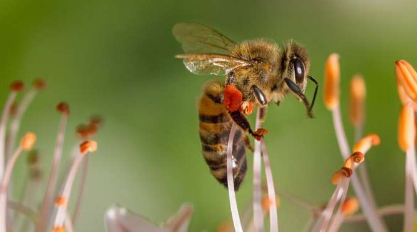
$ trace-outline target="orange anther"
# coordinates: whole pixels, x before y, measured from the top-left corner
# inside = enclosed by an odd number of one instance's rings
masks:
[[[349,178],[352,174],[353,173],[352,169],[345,167],[343,167],[336,172],[335,172],[332,178],[332,182],[333,184],[337,184],[342,178]]]
[[[271,200],[267,194],[266,196],[264,196],[261,203],[262,205],[263,210],[265,211],[269,211],[270,205],[271,207],[274,203],[275,205],[275,206],[279,207],[279,199],[277,195],[275,198],[277,202],[274,202],[272,199]]]
[[[415,70],[407,61],[403,60],[399,60],[395,62],[396,64],[396,74],[398,82],[403,88],[405,92],[408,96],[410,98],[414,101],[417,101],[417,74]]]
[[[355,168],[354,167],[354,163],[355,163],[359,164],[363,162],[365,158],[364,154],[360,152],[354,152],[345,162],[344,167],[351,169]]]
[[[11,90],[15,92],[18,92],[22,91],[24,87],[24,83],[22,81],[16,80],[17,81],[13,81],[10,86]]]
[[[225,221],[223,222],[216,227],[215,232],[233,232],[235,231],[232,224],[228,221]]]
[[[56,226],[58,227],[54,227],[53,231],[56,232],[65,232],[65,227],[61,226]]]
[[[36,135],[33,133],[27,133],[22,139],[20,144],[22,148],[24,151],[28,151],[32,149],[36,141]]]
[[[358,199],[355,197],[349,197],[351,198],[347,198],[343,204],[341,209],[342,213],[346,216],[352,215],[358,211],[360,205]]]
[[[398,139],[400,148],[404,151],[407,151],[410,147],[414,141],[415,137],[415,133],[414,116],[414,112],[413,107],[411,103],[407,103],[409,104],[404,105],[401,111],[399,120],[398,135]]]
[[[224,98],[223,103],[226,108],[230,111],[233,112],[239,110],[243,100],[243,96],[241,92],[236,88],[234,84],[228,84],[225,89],[224,92]]]
[[[350,109],[350,119],[352,123],[356,126],[363,124],[364,118],[364,110],[366,90],[364,79],[359,75],[357,75],[352,78],[350,86],[350,99],[349,103]]]
[[[80,145],[80,150],[81,154],[86,154],[88,152],[95,152],[97,149],[97,142],[90,140],[91,141],[86,141],[81,144]]]
[[[325,67],[325,73],[324,92],[325,90],[324,99],[326,107],[330,110],[334,109],[339,103],[339,92],[340,74],[339,55],[337,54],[331,54],[327,60]]]
[[[68,116],[70,112],[70,110],[69,106],[66,102],[62,102],[58,104],[56,108],[56,109],[58,112]]]
[[[357,151],[361,152],[365,154],[371,147],[371,146],[375,146],[380,144],[380,139],[378,135],[374,134],[371,134],[367,136],[358,141],[355,145],[353,149],[354,152],[358,152]]]
[[[67,202],[66,198],[62,196],[61,196],[57,197],[57,198],[55,202],[55,205],[59,207],[62,206],[64,206]]]

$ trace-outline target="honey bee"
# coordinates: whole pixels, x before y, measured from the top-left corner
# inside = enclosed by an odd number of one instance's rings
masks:
[[[265,109],[270,102],[280,103],[289,92],[293,93],[306,107],[308,117],[313,118],[312,112],[318,88],[318,83],[314,78],[308,75],[310,68],[310,60],[306,50],[303,46],[291,40],[282,49],[275,43],[262,39],[248,40],[237,44],[212,28],[196,23],[178,23],[173,28],[173,33],[176,39],[181,43],[185,54],[175,56],[182,59],[187,69],[194,74],[205,75],[225,75],[225,81],[213,80],[205,84],[203,88],[203,96],[198,100],[199,122],[199,132],[202,145],[203,155],[214,177],[222,184],[227,187],[226,163],[226,156],[229,133],[233,122],[239,126],[234,138],[233,149],[233,173],[235,190],[237,191],[246,174],[247,166],[245,148],[251,149],[248,134],[252,135],[255,139],[260,140],[267,131],[263,129],[253,131],[245,115],[252,113],[254,106]],[[304,94],[308,79],[314,82],[316,86],[312,103],[311,105]]]

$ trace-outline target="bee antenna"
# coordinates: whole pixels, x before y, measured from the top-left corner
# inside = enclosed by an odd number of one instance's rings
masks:
[[[314,77],[310,76],[308,76],[308,79],[315,83],[315,89],[313,97],[312,103],[309,109],[310,112],[313,108],[316,98],[318,91],[319,84],[318,83],[315,79]]]

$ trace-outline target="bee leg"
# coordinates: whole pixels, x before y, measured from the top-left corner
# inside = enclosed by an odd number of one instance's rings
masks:
[[[267,105],[267,100],[264,93],[255,85],[254,85],[250,88],[252,88],[253,92],[259,103],[263,106]]]
[[[250,142],[249,138],[246,134],[244,138],[245,146],[246,148],[253,153],[254,151],[254,149]]]
[[[266,129],[260,128],[256,131],[254,133],[253,131],[250,126],[250,125],[245,116],[241,112],[237,110],[237,111],[230,112],[229,110],[229,113],[234,122],[245,131],[249,132],[256,140],[260,140],[263,136],[263,135],[268,133],[268,131]]]
[[[303,94],[299,88],[294,82],[287,78],[284,78],[285,81],[287,85],[293,93],[297,95],[302,101],[305,106],[306,106],[307,112],[309,118],[313,118],[313,113],[312,115],[310,104],[307,99],[305,95]]]

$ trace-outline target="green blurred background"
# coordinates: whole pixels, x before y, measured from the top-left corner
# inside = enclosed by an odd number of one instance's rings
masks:
[[[77,124],[86,121],[91,114],[100,113],[105,119],[105,126],[98,136],[99,150],[91,158],[87,190],[77,231],[104,231],[103,216],[106,209],[114,203],[119,203],[157,222],[162,222],[177,210],[184,201],[194,204],[195,210],[190,231],[212,231],[222,221],[230,216],[227,191],[210,175],[200,151],[196,102],[201,93],[201,85],[213,76],[195,76],[187,71],[180,60],[174,59],[174,55],[182,52],[181,47],[172,35],[171,28],[178,21],[194,21],[210,25],[236,41],[260,37],[269,38],[281,43],[293,38],[308,48],[312,62],[311,74],[323,85],[323,64],[330,53],[337,52],[341,55],[342,87],[341,101],[344,120],[349,138],[353,138],[353,131],[347,119],[347,90],[350,77],[357,73],[364,74],[367,86],[367,117],[366,132],[379,133],[382,144],[370,152],[367,158],[372,183],[379,204],[383,205],[403,202],[404,176],[404,156],[397,146],[397,121],[399,106],[394,75],[394,60],[403,58],[417,66],[416,25],[415,2],[378,0],[366,1],[218,1],[112,1],[108,0],[38,1],[1,0],[0,5],[0,101],[4,102],[8,93],[8,84],[17,78],[28,83],[40,75],[48,81],[48,87],[29,108],[22,125],[22,131],[32,130],[38,134],[44,170],[48,172],[59,120],[54,108],[59,101],[66,100],[72,108],[65,150],[66,157],[76,139],[73,132]],[[265,127],[271,131],[266,138],[277,188],[315,204],[322,204],[329,199],[334,189],[329,178],[342,164],[333,129],[331,115],[322,104],[323,94],[320,90],[313,120],[307,119],[304,107],[291,96],[278,107],[271,105]],[[307,212],[283,199],[279,214],[280,231],[301,231],[309,216]],[[250,168],[246,180],[237,196],[239,205],[242,210],[252,195],[252,172]],[[14,177],[20,184],[27,170],[22,158]],[[401,229],[401,217],[390,217],[387,221],[394,232]],[[365,223],[343,226],[343,231],[357,230],[369,231]],[[314,88],[310,85],[306,94],[311,97]],[[250,167],[252,155],[248,154]]]

